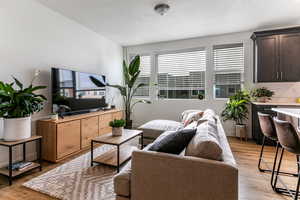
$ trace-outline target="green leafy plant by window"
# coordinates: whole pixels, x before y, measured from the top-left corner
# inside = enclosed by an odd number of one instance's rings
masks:
[[[235,121],[236,125],[243,125],[244,120],[246,120],[248,115],[248,107],[247,107],[250,101],[250,96],[248,92],[244,91],[239,91],[234,95],[230,97],[228,102],[226,104],[225,108],[222,112],[221,115],[224,121],[228,120],[232,120]]]
[[[274,92],[270,90],[265,87],[260,87],[262,88],[256,88],[252,89],[251,94],[252,97],[254,98],[267,97],[269,98],[273,96],[274,94]]]
[[[146,86],[150,86],[148,84],[142,83],[137,84],[136,82],[140,74],[140,56],[138,55],[130,62],[129,66],[125,61],[124,59],[123,64],[123,75],[125,83],[124,85],[108,85],[106,86],[117,88],[120,92],[121,96],[122,94],[125,110],[125,115],[126,125],[127,129],[132,127],[131,114],[135,105],[139,103],[145,103],[150,104],[151,102],[147,100],[143,99],[135,99],[133,98],[138,89]],[[103,83],[91,76],[90,78],[93,82],[93,83],[99,87],[103,87]]]
[[[34,78],[31,83],[28,87],[24,88],[23,84],[17,79],[13,76],[14,82],[10,83],[5,83],[0,80],[0,117],[9,118],[19,118],[28,117],[33,113],[41,111],[43,108],[43,102],[47,100],[46,97],[40,94],[36,94],[35,92],[41,89],[45,89],[47,86],[34,86],[32,85]],[[14,86],[18,87],[16,90]]]
[[[113,127],[114,128],[124,127],[126,123],[125,120],[121,119],[120,120],[116,119],[112,121],[110,121],[109,126]]]

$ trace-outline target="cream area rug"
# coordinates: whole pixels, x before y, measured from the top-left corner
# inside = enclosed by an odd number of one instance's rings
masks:
[[[116,169],[111,167],[101,165],[90,167],[90,152],[83,155],[54,169],[23,184],[23,186],[59,199],[66,200],[115,200],[115,196],[113,188],[113,177],[116,173]],[[111,150],[112,146],[104,145],[94,150],[94,156],[100,155],[107,151]]]

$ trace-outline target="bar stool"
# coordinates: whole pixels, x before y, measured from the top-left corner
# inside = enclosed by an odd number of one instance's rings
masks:
[[[273,185],[274,175],[275,169],[276,168],[278,153],[280,147],[281,147],[278,141],[277,134],[275,128],[274,123],[270,114],[266,114],[264,113],[258,112],[258,116],[261,129],[264,136],[263,137],[263,141],[261,150],[258,164],[258,168],[260,172],[272,172],[271,181],[270,180],[272,188],[274,189],[274,183]],[[276,142],[276,151],[273,164],[272,170],[268,169],[262,169],[261,166],[261,162],[263,159],[263,155],[266,138]],[[279,172],[279,174],[286,175],[294,176],[298,176],[298,174],[294,174],[286,172]]]
[[[297,200],[299,195],[299,186],[300,182],[299,165],[300,145],[300,140],[298,135],[295,129],[289,122],[280,120],[276,118],[273,118],[279,142],[282,147],[277,170],[275,177],[274,188],[276,192],[282,193],[289,194],[294,197],[294,200]],[[279,188],[276,187],[278,177],[281,165],[283,155],[285,150],[292,153],[296,155],[297,160],[298,172],[298,179],[297,183],[296,190],[292,190]]]

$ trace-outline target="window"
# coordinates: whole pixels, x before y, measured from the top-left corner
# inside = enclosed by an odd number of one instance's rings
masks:
[[[176,53],[161,54],[157,55],[158,77],[158,94],[159,98],[176,99],[197,99],[199,94],[205,95],[205,81],[206,59],[206,52],[203,48],[202,50],[198,50],[186,52]]]
[[[148,85],[150,84],[151,72],[151,56],[149,55],[143,55],[145,56],[140,56],[140,70],[141,72],[136,82],[136,84],[144,83]],[[140,88],[136,91],[135,96],[140,97],[149,97],[149,86],[145,86]],[[133,56],[132,58],[134,58]]]
[[[227,98],[231,96],[236,92],[241,89],[242,85],[244,81],[244,51],[243,44],[233,44],[229,45],[219,45],[213,47],[214,59],[214,88],[215,98]]]

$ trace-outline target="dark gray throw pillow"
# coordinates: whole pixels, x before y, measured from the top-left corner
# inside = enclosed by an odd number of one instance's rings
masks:
[[[154,151],[167,153],[174,154],[180,154],[186,147],[189,143],[190,141],[196,133],[196,129],[181,129],[183,130],[176,131],[171,133],[167,135],[161,139],[154,142],[154,143],[149,149],[149,151]]]

